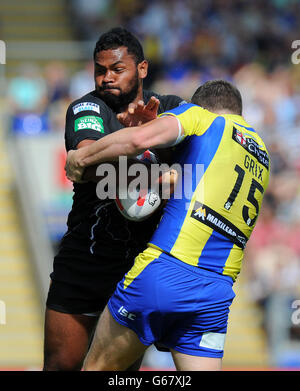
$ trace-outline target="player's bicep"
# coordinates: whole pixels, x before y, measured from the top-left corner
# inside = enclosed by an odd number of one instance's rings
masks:
[[[159,119],[160,123],[157,123],[157,127],[161,129],[157,132],[157,136],[156,147],[159,148],[165,148],[173,146],[179,144],[183,140],[184,136],[184,128],[178,118],[173,116],[166,116]],[[154,138],[155,140],[155,135]]]
[[[205,109],[197,105],[188,103],[189,104],[184,104],[174,109],[162,114],[162,116],[169,115],[175,116],[180,122],[182,127],[184,136],[189,136],[196,135],[201,136],[210,126],[214,120],[217,116],[217,114],[212,113]]]
[[[169,147],[175,145],[180,142],[184,134],[184,130],[177,118],[173,116],[165,116],[153,121],[146,125],[142,126],[142,128],[134,133],[134,138],[133,142],[135,146],[139,149],[146,149],[154,147],[157,148],[164,148]]]

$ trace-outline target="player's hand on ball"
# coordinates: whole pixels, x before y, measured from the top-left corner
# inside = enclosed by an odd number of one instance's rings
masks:
[[[169,199],[172,194],[173,194],[178,181],[179,176],[177,171],[174,169],[172,169],[165,172],[160,176],[158,181],[161,185],[161,195],[162,199]]]
[[[83,183],[86,182],[81,179],[83,174],[84,168],[79,165],[78,158],[78,154],[79,150],[70,150],[67,155],[67,159],[65,167],[66,175],[69,180],[73,182],[79,183]]]
[[[120,123],[121,123],[126,127],[139,126],[152,120],[157,117],[158,110],[160,102],[156,97],[152,96],[146,105],[141,99],[137,104],[131,102],[128,107],[128,111],[123,113],[118,114],[117,117]]]

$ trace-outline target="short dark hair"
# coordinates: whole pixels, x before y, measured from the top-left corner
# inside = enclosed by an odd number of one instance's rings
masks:
[[[96,44],[94,51],[94,61],[96,58],[97,53],[103,50],[116,49],[122,46],[127,47],[128,53],[134,56],[136,64],[141,63],[144,59],[144,54],[142,46],[138,39],[130,32],[124,28],[120,27],[115,27],[106,32],[101,35]]]
[[[223,80],[212,80],[205,83],[198,88],[194,94],[191,99],[192,103],[196,104],[206,109],[211,111],[220,110],[228,110],[235,114],[242,115],[242,99],[241,95],[239,91],[234,85],[227,81]]]

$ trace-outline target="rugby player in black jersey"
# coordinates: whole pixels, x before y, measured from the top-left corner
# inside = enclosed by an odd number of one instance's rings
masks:
[[[113,200],[100,200],[96,194],[96,167],[91,167],[85,173],[85,183],[75,183],[72,209],[69,214],[67,223],[68,229],[61,241],[58,252],[54,259],[53,270],[46,304],[44,354],[44,370],[80,370],[100,313],[104,308],[117,283],[132,266],[135,256],[145,248],[160,218],[159,212],[143,222],[135,222],[125,219],[119,212]],[[123,112],[123,122],[130,117],[128,110],[128,104],[140,104],[141,114],[153,119],[158,114],[178,106],[183,100],[175,95],[161,96],[152,92],[143,90],[143,79],[147,76],[148,64],[144,57],[142,46],[130,32],[121,28],[115,28],[103,34],[99,39],[94,50],[95,78],[95,90],[75,101],[68,108],[66,118],[65,142],[67,151],[85,146],[123,127],[116,117]],[[137,362],[131,369],[138,369],[141,364]]]

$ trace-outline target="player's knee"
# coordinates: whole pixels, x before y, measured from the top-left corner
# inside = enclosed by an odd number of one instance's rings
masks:
[[[106,361],[99,359],[95,360],[91,358],[87,357],[84,362],[83,365],[83,371],[99,371],[114,370],[108,367],[110,366],[106,364],[109,364],[104,362]]]
[[[87,356],[84,362],[83,367],[83,371],[125,371],[123,370],[130,371],[138,371],[140,368],[142,361],[142,357],[136,361],[131,365],[128,367],[125,362],[116,360],[114,360],[102,357],[98,357],[94,359],[88,356]]]
[[[84,361],[82,369],[84,371],[120,371],[126,369],[122,367],[122,363],[121,363],[116,360],[112,360],[114,359],[110,356],[108,357],[107,355],[103,354],[96,356],[89,354],[88,354]]]

